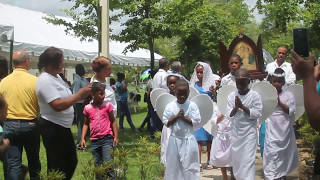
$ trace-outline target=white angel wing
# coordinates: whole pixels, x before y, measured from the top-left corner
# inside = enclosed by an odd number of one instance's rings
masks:
[[[158,116],[162,121],[163,119],[163,114],[166,107],[170,102],[176,101],[176,97],[168,93],[164,93],[162,94],[157,98],[156,103],[156,112]]]
[[[155,110],[156,108],[156,101],[159,96],[165,93],[168,93],[167,90],[166,90],[162,88],[155,88],[157,89],[153,89],[150,94],[150,100],[152,105]]]
[[[304,105],[303,90],[303,86],[295,84],[294,85],[290,85],[285,91],[291,92],[293,94],[295,101],[296,109],[294,121],[295,119],[295,121],[299,119],[303,114],[305,110]]]
[[[227,103],[228,97],[231,93],[237,90],[236,87],[229,85],[226,85],[222,86],[219,90],[217,94],[217,104],[218,108],[221,113],[221,114],[225,115],[227,107]]]
[[[189,92],[189,97],[187,98],[191,99],[197,95],[199,95],[200,94],[197,89],[196,89],[193,87],[189,87],[190,93]]]
[[[266,82],[256,82],[251,89],[254,91],[258,92],[261,97],[263,107],[262,110],[262,115],[259,119],[259,123],[261,123],[269,117],[275,109],[278,103],[277,96],[277,91],[270,83]]]
[[[217,114],[215,113],[213,113],[211,118],[210,119],[203,127],[206,131],[214,136],[217,136],[218,127],[216,123],[217,118]],[[213,103],[213,110],[211,111],[215,111],[216,108],[219,108],[217,107],[216,107],[217,105],[214,101]]]
[[[209,96],[205,94],[199,94],[191,99],[190,101],[194,102],[198,107],[200,112],[201,120],[201,121],[198,125],[193,127],[195,131],[203,126],[211,119],[213,111],[213,103]]]

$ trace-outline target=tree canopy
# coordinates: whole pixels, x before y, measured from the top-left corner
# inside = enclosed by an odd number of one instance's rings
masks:
[[[118,19],[122,17],[128,17],[128,19],[120,25],[126,27],[117,35],[113,35],[113,38],[122,42],[128,42],[131,44],[125,49],[133,51],[140,48],[142,44],[147,44],[149,51],[150,49],[151,64],[151,68],[154,69],[154,39],[161,37],[165,37],[168,33],[168,24],[163,23],[162,19],[163,15],[162,6],[161,0],[134,0],[136,1],[128,0],[118,0],[122,11],[119,15],[114,16]]]
[[[142,47],[147,48],[151,51],[150,56],[152,60],[151,66],[154,66],[154,59],[153,52],[156,52],[172,59],[178,59],[185,63],[188,69],[192,69],[192,64],[196,61],[207,59],[211,61],[215,68],[219,65],[218,47],[217,42],[220,40],[228,46],[231,41],[238,33],[240,27],[244,30],[244,34],[249,35],[255,41],[259,33],[262,32],[263,47],[273,54],[278,46],[286,46],[292,49],[292,28],[305,27],[309,29],[309,38],[310,46],[316,54],[319,52],[320,22],[319,17],[320,13],[319,2],[315,0],[288,0],[284,1],[270,0],[258,0],[256,6],[265,16],[260,26],[255,22],[250,20],[252,14],[247,5],[241,0],[129,0],[110,0],[110,10],[121,9],[119,14],[111,17],[111,21],[118,21],[121,17],[125,17],[126,21],[122,22],[123,29],[119,34],[111,36],[113,39],[131,43],[125,51],[132,51]],[[100,41],[100,36],[99,32],[101,27],[100,16],[101,9],[99,4],[99,0],[67,0],[76,3],[72,8],[64,11],[76,21],[68,23],[66,20],[52,16],[45,17],[51,23],[66,26],[66,32],[82,38],[82,40],[89,40],[96,39]],[[78,13],[74,10],[80,7],[85,11]]]
[[[319,46],[320,44],[318,40],[320,36],[320,23],[319,18],[320,12],[319,8],[320,6],[320,2],[317,0],[288,0],[284,1],[270,0],[258,0],[256,5],[260,13],[266,14],[261,24],[261,27],[263,31],[263,44],[269,51],[274,52],[277,47],[282,46],[286,46],[291,49],[293,47],[293,43],[292,32],[293,28],[299,28],[303,27],[308,29],[308,37],[311,50],[316,54],[319,54]]]
[[[179,59],[184,62],[186,69],[189,70],[188,75],[193,69],[193,63],[197,61],[207,60],[211,61],[215,69],[218,69],[220,63],[218,51],[218,41],[220,40],[227,44],[237,35],[240,27],[244,27],[249,21],[249,10],[246,4],[242,3],[242,1],[218,2],[192,0],[176,0],[167,2],[165,10],[165,22],[170,24],[172,35],[180,39],[177,43],[179,54]]]
[[[95,39],[99,41],[99,52],[101,47],[100,42],[101,36],[100,31],[101,33],[101,8],[98,0],[63,0],[61,1],[70,1],[75,3],[70,9],[63,9],[63,11],[75,21],[71,22],[66,20],[67,19],[57,17],[54,15],[49,15],[43,18],[49,22],[56,25],[62,25],[66,27],[65,32],[81,38],[81,40],[86,40],[91,41]],[[119,8],[118,0],[110,0],[110,10],[113,10]],[[81,7],[84,10],[78,14],[76,10]]]

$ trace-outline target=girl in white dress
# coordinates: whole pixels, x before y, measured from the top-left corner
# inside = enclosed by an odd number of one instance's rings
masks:
[[[295,102],[292,93],[281,90],[285,82],[285,72],[281,68],[277,68],[271,76],[270,80],[272,85],[277,89],[278,93],[278,105],[273,113],[269,117],[266,121],[265,144],[263,158],[264,173],[265,179],[269,180],[278,180],[285,179],[285,176],[299,166],[299,162],[297,148],[296,140],[293,127],[293,124],[295,112]]]
[[[222,177],[223,180],[228,180],[227,171],[227,167],[232,167],[231,163],[232,159],[231,152],[231,130],[232,130],[231,126],[231,122],[228,118],[224,118],[224,116],[218,112],[214,113],[217,117],[211,120],[212,126],[216,126],[217,128],[217,134],[213,140],[212,143],[211,153],[210,158],[210,162],[213,166],[222,168],[221,169]]]

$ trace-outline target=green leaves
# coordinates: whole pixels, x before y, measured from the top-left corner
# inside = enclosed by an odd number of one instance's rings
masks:
[[[212,1],[182,0],[176,0],[174,1],[169,1],[166,4],[164,21],[170,25],[172,36],[177,37],[178,40],[177,45],[180,55],[179,59],[184,62],[185,68],[189,70],[186,74],[190,74],[191,70],[193,70],[193,62],[206,59],[211,60],[214,67],[219,66],[218,41],[220,40],[227,44],[238,34],[238,27],[244,27],[249,21],[249,10],[246,4],[242,3],[242,1],[220,2]],[[212,61],[214,59],[217,61]]]
[[[309,42],[311,50],[316,54],[320,55],[319,50],[320,44],[319,40],[320,36],[320,22],[319,18],[320,12],[320,1],[316,0],[286,0],[282,1],[276,0],[258,0],[256,5],[260,13],[264,13],[266,17],[263,20],[261,27],[263,31],[263,40],[264,48],[272,52],[275,52],[276,48],[284,45],[292,49],[292,29],[294,28],[303,27],[308,28]]]

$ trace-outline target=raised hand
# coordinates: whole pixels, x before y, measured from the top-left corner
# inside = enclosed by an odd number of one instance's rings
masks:
[[[79,94],[80,98],[83,99],[87,97],[91,94],[92,85],[89,85],[89,86],[82,88],[81,88],[77,94]]]
[[[184,110],[182,109],[180,109],[178,115],[179,118],[183,118],[184,116]]]
[[[292,61],[292,67],[295,74],[301,78],[304,79],[308,77],[313,77],[314,69],[314,55],[313,57],[310,53],[309,60],[306,60],[299,56],[295,51],[291,50],[292,55],[291,59]]]
[[[237,107],[242,109],[243,107],[243,106],[242,102],[238,96],[235,96],[235,106],[237,106]]]

